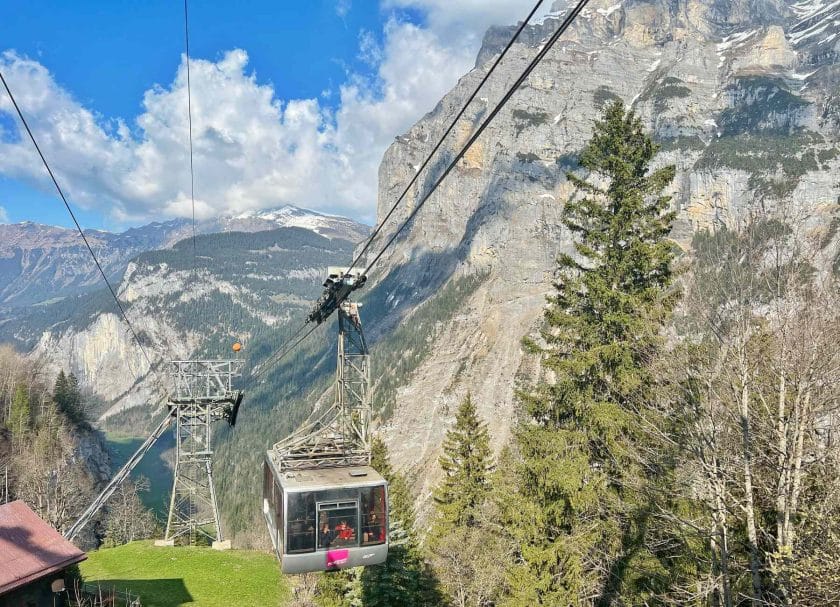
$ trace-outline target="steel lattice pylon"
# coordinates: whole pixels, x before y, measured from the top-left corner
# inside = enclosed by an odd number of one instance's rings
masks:
[[[172,361],[175,390],[168,404],[176,425],[176,455],[173,485],[164,541],[173,541],[179,538],[193,544],[200,535],[211,541],[223,541],[223,536],[212,472],[212,423],[223,419],[234,425],[243,394],[233,388],[234,378],[241,376],[243,362],[238,360]]]
[[[362,328],[358,304],[344,301],[338,308],[339,335],[334,404],[321,414],[308,420],[291,435],[273,446],[282,470],[291,470],[346,466],[362,466],[370,464],[370,405],[369,392],[370,376],[369,355]]]

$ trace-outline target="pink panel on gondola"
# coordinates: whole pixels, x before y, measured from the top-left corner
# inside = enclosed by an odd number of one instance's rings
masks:
[[[347,564],[349,557],[349,549],[339,549],[337,550],[331,550],[327,552],[326,559],[326,566],[328,569],[333,568],[338,568]]]

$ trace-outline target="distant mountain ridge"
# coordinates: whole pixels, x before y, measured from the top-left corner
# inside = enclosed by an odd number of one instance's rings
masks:
[[[29,305],[77,294],[102,286],[100,275],[76,230],[30,222],[0,225],[0,306],[14,307]],[[314,212],[289,205],[272,209],[255,211],[198,222],[196,226],[196,234],[210,234],[222,232],[258,232],[287,227],[300,227],[330,239],[344,240],[354,243],[361,241],[370,231],[369,227],[351,219]],[[155,222],[119,233],[97,230],[85,230],[85,234],[110,279],[118,280],[131,259],[144,252],[171,247],[181,240],[192,237],[192,223],[185,218],[161,222]]]
[[[320,293],[327,267],[348,264],[355,244],[345,240],[328,238],[302,227],[285,227],[251,233],[225,232],[197,236],[194,253],[191,239],[181,240],[175,246],[141,253],[130,260],[120,279],[113,283],[118,297],[144,348],[143,353],[120,316],[111,296],[104,287],[34,305],[0,310],[0,343],[9,343],[21,351],[30,351],[56,373],[62,368],[75,374],[86,391],[97,398],[102,407],[91,415],[107,417],[138,406],[137,417],[120,429],[139,432],[165,399],[168,388],[168,361],[189,358],[215,358],[231,356],[231,344],[238,340],[247,346],[242,356],[256,356],[256,363],[283,343],[290,322],[299,322]]]
[[[325,214],[303,209],[290,205],[285,205],[279,208],[257,211],[250,211],[231,217],[221,218],[220,223],[223,229],[218,231],[243,231],[247,232],[282,227],[298,227],[312,230],[322,236],[332,239],[334,238],[356,243],[364,239],[370,232],[370,227],[345,217]]]
[[[23,306],[75,294],[101,286],[101,278],[85,245],[76,230],[27,222],[0,226],[0,306]],[[85,234],[109,278],[119,277],[130,259],[142,252],[163,247],[188,224],[184,219],[160,223],[154,223],[117,234],[98,230],[86,230]]]

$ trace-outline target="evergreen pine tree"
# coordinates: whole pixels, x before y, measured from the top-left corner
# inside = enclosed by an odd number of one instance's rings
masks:
[[[60,411],[63,410],[64,405],[67,401],[68,385],[67,377],[62,368],[59,372],[55,382],[53,393],[53,399]]]
[[[654,381],[648,368],[658,349],[660,329],[676,299],[671,295],[673,248],[666,239],[675,215],[668,210],[670,198],[661,193],[676,174],[673,165],[649,172],[657,147],[644,132],[640,120],[618,101],[606,109],[579,161],[592,178],[568,177],[584,196],[567,202],[562,221],[574,237],[576,256],[559,256],[555,289],[547,310],[543,364],[555,380],[522,397],[527,418],[516,428],[516,441],[521,460],[517,468],[517,490],[507,502],[506,520],[520,547],[519,564],[510,572],[510,606],[610,604],[630,586],[644,588],[646,575],[657,575],[657,563],[645,549],[645,475],[639,453],[641,431],[634,413],[649,396]]]
[[[59,410],[63,413],[71,420],[75,422],[80,422],[84,420],[81,394],[77,377],[72,372],[68,375],[62,370],[60,370],[55,383],[53,393],[53,399]]]
[[[27,387],[22,384],[18,384],[15,390],[12,401],[7,426],[14,436],[19,438],[25,434],[31,427],[31,414],[29,398]]]
[[[365,607],[422,606],[439,605],[443,603],[436,580],[424,560],[414,527],[415,519],[411,497],[405,478],[391,469],[386,447],[381,439],[375,438],[372,444],[372,465],[389,483],[389,554],[385,564],[365,568],[360,578],[362,603]]]
[[[492,465],[487,424],[479,418],[469,393],[458,408],[455,426],[447,432],[442,448],[443,452],[438,461],[445,475],[441,483],[434,493],[438,516],[436,523],[444,528],[438,532],[447,533],[446,528],[469,526],[475,526],[479,508],[484,502],[489,489],[488,478]]]
[[[490,480],[492,461],[487,424],[480,419],[469,393],[457,409],[455,425],[446,432],[439,461],[444,473],[443,479],[434,492],[436,511],[427,544],[442,590],[448,594],[451,604],[477,607],[495,603],[501,589],[507,545],[499,532],[498,519],[488,501],[491,487]]]
[[[361,574],[362,568],[351,568],[336,571],[324,572],[318,575],[314,601],[320,607],[364,607],[360,597],[361,587],[359,578]]]
[[[72,421],[79,422],[84,421],[84,415],[82,398],[77,377],[71,372],[67,378],[67,400],[65,412]]]

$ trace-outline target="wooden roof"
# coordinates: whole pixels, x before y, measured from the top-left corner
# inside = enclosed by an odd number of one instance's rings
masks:
[[[54,528],[38,517],[22,500],[0,505],[0,595],[86,559],[86,554],[64,538]]]

